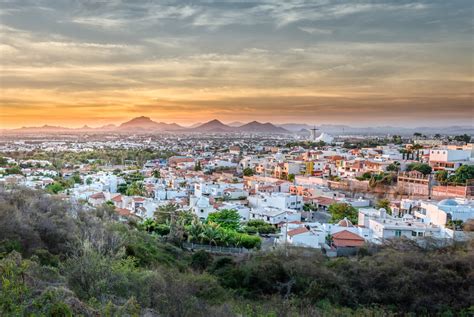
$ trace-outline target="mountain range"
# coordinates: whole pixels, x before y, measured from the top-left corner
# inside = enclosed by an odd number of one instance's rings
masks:
[[[0,133],[84,133],[95,132],[99,133],[108,132],[148,133],[153,132],[228,133],[256,133],[279,134],[293,134],[308,135],[310,131],[314,126],[306,124],[292,123],[281,124],[263,123],[253,121],[248,123],[234,122],[225,124],[216,119],[203,123],[199,123],[186,127],[173,123],[157,122],[146,116],[140,116],[123,123],[118,126],[110,124],[95,128],[92,128],[86,125],[80,128],[70,128],[46,125],[38,127],[24,127],[16,129],[0,129]],[[338,125],[325,124],[315,127],[321,132],[325,132],[334,135],[376,135],[387,134],[410,135],[416,132],[428,135],[431,134],[442,133],[450,135],[463,134],[467,134],[474,135],[474,126],[444,126],[420,127],[412,128],[388,126],[364,127],[353,127],[345,125]]]
[[[132,119],[117,126],[113,125],[108,125],[96,128],[91,128],[86,125],[81,128],[69,128],[57,126],[52,126],[46,125],[39,127],[24,127],[16,129],[4,129],[0,131],[6,133],[58,133],[87,132],[131,132],[135,133],[158,132],[189,132],[212,133],[273,133],[282,134],[291,132],[283,128],[274,125],[270,123],[262,123],[255,121],[237,126],[233,126],[227,125],[216,119],[212,120],[208,122],[194,125],[190,127],[184,127],[175,123],[171,123],[157,122],[148,117],[143,116]]]

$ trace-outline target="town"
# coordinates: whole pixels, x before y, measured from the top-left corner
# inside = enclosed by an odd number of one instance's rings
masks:
[[[362,249],[381,245],[390,240],[406,238],[421,244],[434,243],[440,247],[471,239],[474,228],[474,146],[469,135],[414,134],[405,136],[395,135],[364,136],[358,135],[331,135],[315,128],[307,133],[235,133],[231,132],[185,133],[148,133],[144,131],[128,134],[113,132],[57,135],[53,133],[9,135],[5,134],[0,144],[0,185],[7,190],[22,186],[45,191],[64,200],[90,208],[109,205],[123,223],[132,221],[146,227],[149,232],[163,236],[170,235],[175,224],[172,220],[181,213],[192,215],[195,220],[179,238],[183,246],[190,249],[205,249],[212,252],[235,253],[296,247],[317,249],[329,257],[356,255]]]

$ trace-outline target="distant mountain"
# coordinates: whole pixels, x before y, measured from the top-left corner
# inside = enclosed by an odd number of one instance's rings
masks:
[[[96,129],[98,130],[114,130],[118,127],[117,126],[113,124],[109,124],[107,125],[102,126],[98,128]]]
[[[45,125],[37,127],[25,127],[14,129],[0,129],[1,133],[13,134],[18,133],[92,133],[96,132],[98,133],[127,131],[134,132],[159,132],[163,131],[176,132],[200,132],[223,133],[265,133],[272,134],[295,133],[299,135],[307,135],[314,126],[306,124],[292,123],[282,124],[262,123],[255,121],[244,124],[240,122],[233,122],[229,124],[225,124],[220,121],[215,119],[205,123],[196,124],[186,128],[174,123],[155,122],[150,118],[145,116],[141,116],[125,122],[118,126],[111,124],[96,128],[85,125],[80,128],[69,128],[58,126]],[[463,134],[474,135],[474,126],[446,126],[418,127],[414,128],[387,126],[353,127],[347,125],[335,124],[324,124],[316,127],[320,133],[324,132],[335,136],[342,135],[380,135],[395,134],[405,136],[412,136],[416,131],[429,136],[438,133],[450,135],[458,135]]]
[[[239,132],[244,132],[265,133],[277,133],[275,134],[289,133],[289,131],[283,128],[279,127],[276,126],[270,123],[262,123],[255,121],[251,122],[243,125],[236,128]]]
[[[226,125],[233,127],[239,127],[245,124],[245,123],[240,122],[236,121],[234,122],[229,123]]]
[[[280,127],[292,132],[298,132],[304,129],[307,130],[308,130],[315,127],[307,124],[293,123],[287,123],[285,124],[276,124],[277,127]]]
[[[255,121],[237,126],[233,126],[227,125],[216,119],[213,120],[194,128],[188,129],[188,131],[197,132],[203,132],[222,133],[220,132],[231,133],[233,132],[238,133],[275,133],[277,134],[288,133],[290,132],[280,127],[278,127],[270,123],[262,123]]]
[[[197,122],[199,123],[195,123],[190,126],[186,127],[189,128],[195,128],[203,124],[202,122]]]
[[[62,132],[71,131],[72,129],[59,126],[56,126],[44,125],[40,127],[24,127],[10,130],[10,131],[15,132],[23,132],[28,133],[43,132],[49,133],[58,132]]]
[[[152,130],[157,131],[174,131],[183,129],[184,128],[175,123],[167,124],[168,123],[159,122],[159,123],[152,120],[148,117],[142,116],[140,117],[134,118],[126,122],[121,124],[117,129],[120,130],[148,131]]]
[[[187,129],[190,131],[197,132],[214,132],[212,133],[219,132],[235,132],[235,128],[229,126],[224,124],[220,121],[216,119],[215,119],[208,122],[204,123],[197,127],[191,129]]]

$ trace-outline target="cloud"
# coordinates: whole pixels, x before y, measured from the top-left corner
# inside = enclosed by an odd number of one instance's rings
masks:
[[[312,34],[332,34],[333,31],[328,29],[324,29],[311,27],[299,27],[300,30],[307,33]]]
[[[429,116],[442,114],[450,118],[463,118],[449,109],[454,108],[467,117],[466,103],[472,96],[472,26],[469,1],[457,0],[450,2],[406,1],[369,1],[347,2],[290,0],[170,2],[166,1],[22,1],[2,2],[0,35],[1,73],[0,82],[1,96],[0,111],[13,111],[17,105],[19,118],[51,112],[49,107],[66,108],[77,117],[83,117],[87,111],[96,111],[102,105],[122,117],[142,111],[161,112],[169,118],[193,119],[189,113],[199,113],[203,118],[220,114],[278,117],[289,116],[309,117],[319,115],[335,120],[350,120],[361,106],[361,118],[371,112],[405,117],[414,120],[410,115],[417,106],[426,111],[428,104],[438,107]]]

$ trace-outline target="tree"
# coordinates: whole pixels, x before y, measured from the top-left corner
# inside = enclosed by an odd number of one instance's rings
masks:
[[[254,174],[254,170],[248,167],[243,170],[243,175],[246,176],[253,176]]]
[[[74,183],[77,184],[82,184],[83,182],[79,173],[80,172],[74,172],[71,178]]]
[[[356,208],[355,208],[351,205],[347,203],[334,203],[329,206],[328,211],[331,215],[331,222],[335,223],[345,218],[349,220],[353,223],[357,223],[358,219],[358,212]]]
[[[129,196],[145,196],[146,194],[146,190],[142,182],[133,182],[133,183],[129,185],[126,191],[126,195]]]
[[[469,143],[471,139],[471,136],[467,134],[462,134],[464,135],[458,135],[454,137],[454,140],[457,141],[467,143]]]
[[[288,174],[287,179],[288,181],[293,182],[294,182],[295,178],[295,175],[293,174]]]
[[[8,160],[6,158],[2,157],[0,157],[0,167],[4,167],[8,164]]]
[[[445,170],[438,170],[435,175],[435,179],[440,183],[445,183],[448,179],[448,172]]]
[[[453,175],[451,175],[448,179],[449,182],[451,182],[464,185],[469,180],[474,179],[474,165],[463,165],[456,170]]]
[[[187,226],[186,229],[188,242],[194,242],[198,241],[203,242],[199,240],[202,238],[202,232],[204,231],[204,227],[202,223],[197,218],[192,221],[191,225]]]
[[[387,199],[380,199],[376,204],[376,208],[379,209],[384,208],[387,212],[387,213],[391,215],[392,213],[392,211],[390,207],[390,201]]]
[[[153,169],[152,176],[157,179],[161,178],[161,175],[160,170],[156,169],[154,171]]]
[[[152,234],[154,233],[159,235],[162,236],[169,234],[171,228],[167,225],[158,223],[152,219],[148,218],[143,221],[143,222],[139,224],[139,228]]]
[[[410,163],[412,164],[408,164],[406,170],[409,171],[418,171],[425,175],[427,175],[431,173],[432,172],[432,168],[428,164],[420,163]]]
[[[14,167],[6,168],[5,170],[5,174],[8,175],[13,175],[15,174],[22,175],[22,172],[19,166],[12,166]]]
[[[207,221],[219,224],[222,228],[236,230],[240,228],[240,220],[241,218],[238,212],[234,209],[224,209],[210,214],[209,215]]]
[[[402,139],[400,135],[393,135],[392,137],[392,141],[396,144],[401,144],[403,143]]]
[[[190,266],[195,270],[202,272],[211,264],[213,259],[212,255],[204,250],[201,250],[196,252],[192,254]]]
[[[419,161],[420,159],[420,150],[424,148],[422,145],[418,144],[414,144],[411,148],[412,151],[416,151],[416,160]]]
[[[398,172],[400,168],[400,164],[397,162],[393,162],[395,163],[392,163],[388,165],[386,170],[390,172]]]
[[[201,171],[202,169],[201,162],[199,161],[197,161],[196,165],[195,163],[194,171]]]
[[[217,242],[219,238],[219,233],[217,229],[218,225],[214,224],[215,225],[208,225],[204,226],[203,230],[200,235],[201,241],[209,243],[210,245],[214,245],[217,246]]]
[[[171,204],[163,205],[158,207],[154,214],[155,219],[157,223],[170,223],[170,222],[172,215],[176,215],[178,211],[179,206],[176,204],[169,203]]]
[[[65,189],[61,183],[59,182],[55,182],[51,184],[46,186],[46,191],[53,194],[57,194]]]
[[[243,229],[244,231],[250,234],[254,233],[265,234],[271,234],[276,232],[276,228],[270,224],[263,221],[263,220],[257,219],[259,220],[250,220],[248,221]]]

